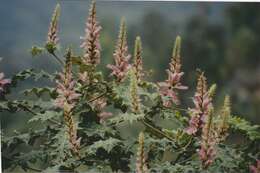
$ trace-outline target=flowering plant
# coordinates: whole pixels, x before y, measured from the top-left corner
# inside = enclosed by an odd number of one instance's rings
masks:
[[[32,69],[27,69],[15,75],[10,79],[6,79],[3,73],[0,73],[0,112],[16,113],[22,111],[33,115],[29,122],[40,125],[22,133],[17,131],[13,136],[2,136],[2,149],[3,169],[9,171],[16,169],[21,169],[25,171],[46,172],[131,172],[144,173],[149,172],[208,173],[244,173],[248,172],[259,173],[260,127],[236,116],[232,115],[231,100],[227,94],[220,112],[214,105],[214,98],[216,91],[216,83],[208,87],[206,76],[204,72],[199,71],[195,93],[192,99],[193,104],[192,108],[182,108],[180,100],[179,91],[185,92],[189,88],[181,81],[185,76],[181,69],[181,37],[177,36],[167,72],[168,77],[165,81],[156,83],[147,81],[143,65],[141,37],[136,37],[135,48],[132,60],[128,50],[126,21],[122,19],[117,43],[113,55],[115,64],[108,64],[107,68],[111,71],[110,79],[106,80],[101,72],[96,69],[102,59],[100,41],[101,26],[97,20],[96,5],[94,1],[90,9],[82,44],[83,54],[79,55],[74,54],[71,48],[67,48],[64,58],[59,56],[58,20],[60,13],[60,5],[56,6],[50,25],[46,44],[41,47],[34,46],[31,52],[33,56],[46,52],[60,63],[62,68],[61,72],[53,74]],[[55,86],[28,89],[24,91],[25,96],[24,100],[13,100],[8,98],[9,92],[23,80],[46,78]],[[229,135],[236,132],[248,139],[243,145],[239,145],[227,139]],[[125,136],[121,134],[125,125],[138,130],[136,136]],[[173,122],[171,127],[165,127],[159,123],[163,121]],[[34,95],[38,99],[33,99],[27,95]]]

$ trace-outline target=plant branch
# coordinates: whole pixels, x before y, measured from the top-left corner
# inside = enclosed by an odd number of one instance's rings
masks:
[[[59,58],[54,52],[50,54],[53,55],[54,58],[59,62],[62,67],[66,64],[60,59],[62,58]]]
[[[105,91],[105,92],[101,94],[96,97],[93,98],[88,101],[88,102],[92,102],[102,97],[106,94],[107,94],[107,91]]]
[[[154,131],[164,137],[171,141],[176,142],[175,139],[169,136],[163,132],[159,129],[156,128],[147,122],[144,122],[146,121],[142,119],[142,121],[141,122],[147,127],[153,131]]]

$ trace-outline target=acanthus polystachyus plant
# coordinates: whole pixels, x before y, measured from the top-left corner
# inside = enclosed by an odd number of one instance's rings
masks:
[[[52,16],[47,37],[47,42],[42,46],[33,46],[32,51],[33,56],[46,52],[52,58],[58,61],[62,70],[58,73],[49,73],[43,70],[27,69],[16,74],[10,79],[5,79],[4,73],[0,73],[0,112],[9,112],[13,114],[20,112],[25,112],[32,115],[29,123],[39,123],[39,126],[34,126],[23,133],[16,131],[13,136],[8,137],[4,134],[2,140],[3,169],[10,172],[14,168],[21,169],[25,171],[48,172],[136,172],[140,173],[153,172],[172,172],[181,173],[185,172],[204,173],[208,172],[239,173],[249,172],[256,173],[259,166],[259,149],[260,134],[258,125],[254,125],[242,118],[232,115],[231,106],[231,96],[226,96],[221,109],[214,105],[214,99],[218,96],[215,83],[208,88],[205,72],[199,71],[195,93],[192,99],[193,103],[186,108],[180,101],[182,93],[187,91],[188,87],[183,84],[185,77],[181,62],[181,37],[177,35],[168,68],[166,69],[167,79],[162,82],[154,82],[148,81],[144,67],[145,59],[141,42],[141,37],[136,37],[132,61],[127,42],[126,21],[122,18],[113,57],[113,62],[106,67],[111,71],[109,76],[104,77],[102,72],[95,68],[106,58],[101,53],[100,38],[102,38],[101,27],[98,21],[96,2],[93,1],[91,5],[86,23],[85,35],[81,44],[82,54],[74,54],[71,48],[66,49],[65,53],[61,51],[58,33],[58,21],[60,13],[60,5],[57,5]],[[43,78],[49,80],[49,85],[27,89],[23,92],[25,96],[20,101],[8,96],[21,81],[30,79],[37,80]],[[228,138],[234,133],[242,134],[247,140],[245,145],[238,145]],[[139,136],[129,134],[128,130],[138,132]],[[190,85],[189,90],[193,90]],[[167,127],[163,122],[167,122]]]

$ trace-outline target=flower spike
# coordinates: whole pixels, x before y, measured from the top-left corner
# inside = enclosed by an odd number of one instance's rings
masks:
[[[138,83],[135,70],[137,69],[133,68],[130,72],[130,91],[132,103],[132,111],[135,113],[139,113],[141,109],[140,106],[140,99],[138,95]]]
[[[96,3],[97,2],[93,1],[91,7],[89,11],[89,15],[87,19],[85,32],[85,36],[81,39],[83,39],[83,44],[82,42],[81,46],[84,50],[83,61],[85,64],[97,66],[100,62],[100,51],[101,49],[99,37],[100,37],[101,25],[100,27],[99,23],[96,18]]]
[[[111,75],[115,77],[117,82],[122,82],[131,66],[128,62],[131,56],[130,55],[128,52],[127,40],[126,35],[126,24],[124,18],[121,21],[120,30],[119,32],[117,44],[113,55],[115,63],[114,65],[108,64],[107,67],[108,68],[112,70]]]
[[[189,109],[190,115],[191,113],[191,118],[189,122],[189,126],[187,129],[187,133],[191,135],[195,135],[199,132],[201,132],[201,130],[203,127],[205,123],[205,118],[208,116],[210,108],[213,107],[212,104],[212,97],[207,89],[207,82],[203,72],[202,71],[198,78],[197,87],[195,94],[193,98],[193,102],[195,106],[195,108]]]
[[[159,87],[159,92],[161,96],[163,101],[163,105],[166,107],[170,107],[173,103],[177,105],[181,104],[180,103],[178,96],[177,90],[184,90],[188,89],[188,87],[181,84],[181,79],[184,74],[184,72],[181,72],[180,52],[181,45],[180,47],[181,42],[181,38],[178,36],[176,39],[175,43],[171,60],[170,64],[169,62],[170,67],[166,71],[168,74],[168,78],[166,81],[158,83]]]
[[[58,24],[60,13],[60,4],[57,4],[54,10],[51,21],[48,34],[47,41],[47,45],[50,45],[47,47],[52,47],[50,46],[51,44],[53,48],[54,47],[58,44],[59,39],[58,36]]]
[[[137,36],[135,42],[134,57],[134,65],[133,65],[135,69],[136,77],[139,85],[143,76],[144,76],[143,71],[142,53],[142,46],[141,39],[138,35],[138,38]]]
[[[136,172],[139,173],[148,173],[148,168],[146,164],[146,158],[144,148],[144,136],[143,132],[140,132],[139,137],[139,146],[137,154],[136,167]]]
[[[229,127],[228,120],[231,114],[231,104],[230,97],[227,95],[224,100],[224,104],[222,108],[221,115],[221,120],[218,125],[218,135],[220,140],[224,140],[227,136],[228,135],[227,132]]]
[[[65,67],[63,74],[60,74],[60,81],[57,81],[57,89],[58,96],[55,101],[55,105],[60,108],[63,109],[63,113],[65,122],[68,129],[67,131],[69,138],[69,144],[70,142],[72,152],[78,156],[79,156],[80,140],[80,138],[77,139],[77,129],[76,125],[73,120],[72,115],[72,111],[75,106],[76,102],[76,101],[80,96],[80,94],[76,93],[74,89],[75,85],[75,82],[72,77],[72,67],[71,56],[71,52],[70,48],[67,52],[66,56],[66,60]]]
[[[209,97],[213,98],[214,97],[216,93],[217,86],[218,85],[215,84],[211,85],[208,92],[209,92]]]
[[[179,36],[177,36],[175,42],[172,54],[172,59],[170,65],[170,70],[173,72],[180,73],[181,67],[181,62],[180,58],[181,56],[180,57],[181,47],[181,37]]]
[[[216,148],[215,148],[217,140],[216,140],[214,131],[213,130],[213,107],[211,107],[207,116],[206,118],[205,116],[205,124],[203,127],[202,132],[201,147],[199,151],[199,156],[202,163],[203,168],[207,168],[208,166],[212,164],[215,158],[216,152]]]

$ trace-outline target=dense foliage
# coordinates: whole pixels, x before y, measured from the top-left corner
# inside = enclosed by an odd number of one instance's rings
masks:
[[[112,72],[108,80],[96,68],[102,59],[99,40],[102,27],[97,20],[95,3],[93,1],[86,24],[86,34],[82,39],[83,55],[75,55],[69,46],[61,59],[58,34],[58,21],[60,13],[60,5],[56,6],[50,25],[46,44],[42,47],[34,46],[31,51],[32,55],[49,54],[61,65],[62,69],[60,73],[50,74],[41,70],[27,69],[13,76],[11,80],[4,78],[4,74],[0,73],[0,113],[10,112],[15,113],[24,111],[34,116],[28,121],[33,127],[26,132],[22,133],[18,132],[13,136],[8,137],[2,134],[2,151],[3,169],[10,171],[19,167],[25,171],[50,172],[66,171],[73,172],[110,172],[114,171],[143,173],[150,172],[184,172],[200,173],[204,172],[225,173],[259,173],[260,166],[259,161],[260,127],[236,116],[232,115],[231,102],[228,94],[223,100],[223,107],[219,110],[215,108],[213,103],[216,92],[216,83],[208,87],[205,73],[198,69],[196,89],[190,108],[182,108],[180,94],[189,88],[182,83],[183,75],[181,61],[181,37],[177,37],[174,45],[169,67],[166,71],[169,78],[162,82],[154,83],[146,80],[147,73],[143,68],[141,37],[136,37],[135,48],[132,60],[128,48],[127,41],[126,22],[122,19],[117,42],[113,56],[115,62],[106,66]],[[21,81],[32,79],[37,81],[44,78],[56,85],[31,88],[23,91],[25,98],[21,100],[10,100],[6,97]],[[125,124],[140,131],[139,137],[121,135]],[[239,144],[227,139],[231,133],[237,133],[246,139],[244,143]],[[165,127],[162,122],[167,122],[172,125]]]

